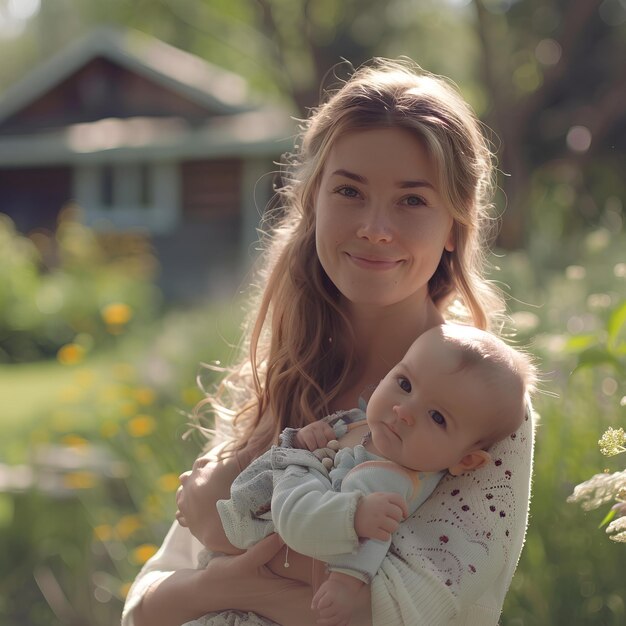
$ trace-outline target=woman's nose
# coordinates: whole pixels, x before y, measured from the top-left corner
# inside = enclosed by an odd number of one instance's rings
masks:
[[[191,474],[192,473],[191,470],[187,470],[189,471],[184,472],[179,475],[179,481],[181,484],[185,484],[184,483]]]
[[[405,423],[409,426],[411,426],[414,424],[414,420],[410,412],[405,406],[401,405],[393,405],[393,411],[399,419]]]
[[[392,225],[386,212],[379,208],[373,207],[364,214],[363,220],[358,229],[357,234],[358,238],[363,238],[373,243],[386,243],[391,241],[393,237],[392,232]]]

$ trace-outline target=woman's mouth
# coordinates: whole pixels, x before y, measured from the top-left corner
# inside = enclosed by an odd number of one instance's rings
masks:
[[[396,267],[403,261],[394,259],[349,253],[346,253],[349,259],[358,267],[363,269],[385,271]]]

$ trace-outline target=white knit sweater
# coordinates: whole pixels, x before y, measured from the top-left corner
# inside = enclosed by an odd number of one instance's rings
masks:
[[[529,416],[515,434],[491,448],[494,463],[480,470],[457,477],[447,476],[439,484],[428,501],[395,532],[390,550],[372,584],[372,613],[374,626],[495,626],[520,555],[527,525],[534,437],[533,421]],[[122,618],[122,626],[133,626],[133,612],[148,587],[155,581],[177,569],[197,567],[201,544],[185,529],[174,523],[160,549],[145,565],[137,577],[128,595]],[[271,623],[251,614],[231,614],[209,617],[197,622],[212,626],[261,625]]]

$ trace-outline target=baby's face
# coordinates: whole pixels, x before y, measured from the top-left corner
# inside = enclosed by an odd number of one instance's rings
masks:
[[[408,468],[423,471],[441,471],[456,465],[466,454],[481,447],[480,443],[496,430],[497,419],[502,419],[502,411],[508,410],[511,404],[509,391],[501,380],[489,380],[481,374],[481,366],[459,369],[460,359],[458,353],[443,341],[437,333],[427,332],[416,341],[399,364],[383,379],[372,395],[367,407],[367,419],[375,448],[384,457]]]

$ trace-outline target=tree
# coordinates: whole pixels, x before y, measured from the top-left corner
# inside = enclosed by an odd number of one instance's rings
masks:
[[[598,217],[601,201],[624,190],[618,176],[601,177],[604,188],[600,188],[595,174],[598,164],[615,173],[624,170],[624,150],[626,142],[626,67],[623,62],[626,57],[626,9],[616,0],[596,0],[507,2],[496,0],[474,0],[477,29],[482,47],[481,75],[492,101],[485,117],[502,141],[501,168],[507,175],[501,179],[508,202],[500,236],[500,244],[507,249],[525,245],[532,217],[533,174],[549,172],[553,183],[561,181],[573,189],[560,222],[567,218],[577,227]],[[593,211],[587,203],[575,200],[585,196],[597,205]]]
[[[136,28],[245,76],[255,89],[293,103],[295,114],[303,117],[320,99],[320,85],[330,86],[370,56],[409,56],[427,69],[451,77],[495,133],[494,140],[499,156],[501,194],[497,202],[503,220],[498,244],[508,249],[526,246],[530,229],[541,227],[554,237],[602,222],[610,204],[615,226],[622,219],[620,197],[624,195],[623,175],[626,138],[626,7],[622,0],[401,0],[386,2],[375,0],[156,0],[110,0],[57,0],[43,4],[22,38],[12,44],[25,60],[13,59],[12,73],[4,67],[0,81],[15,78],[35,62],[33,48],[39,45],[38,56],[44,58],[92,26],[106,22]],[[8,46],[0,39],[0,52]]]

